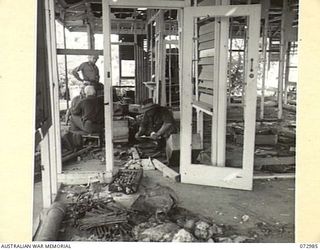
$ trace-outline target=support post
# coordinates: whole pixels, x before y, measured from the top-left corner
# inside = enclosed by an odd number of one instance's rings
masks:
[[[283,89],[284,69],[286,52],[287,44],[285,33],[285,21],[287,9],[287,0],[283,0],[283,6],[281,20],[281,31],[280,50],[279,66],[278,85],[278,119],[281,119],[283,114]]]
[[[264,3],[264,22],[263,31],[262,50],[263,63],[262,76],[261,96],[260,109],[260,119],[264,119],[264,107],[265,87],[266,77],[267,71],[266,73],[267,55],[267,48],[268,44],[267,40],[268,36],[268,31],[269,27],[268,26],[269,20],[269,16],[270,0],[265,0]]]
[[[55,16],[55,12],[54,7],[55,5],[53,0],[48,0],[45,2],[46,14],[46,25],[48,28],[47,37],[48,59],[48,65],[50,85],[51,106],[52,118],[52,126],[49,130],[50,140],[50,148],[51,180],[51,184],[52,194],[54,197],[57,193],[58,188],[57,177],[57,173],[62,173],[61,152],[60,120],[59,92],[58,72],[56,43]]]
[[[233,25],[232,27],[233,22],[233,18],[231,16],[230,21],[231,19],[231,24],[229,34],[229,42],[230,40],[229,49],[229,62],[228,79],[229,79],[227,85],[228,83],[229,93],[227,97],[227,103],[230,104],[231,104],[231,76],[232,62],[232,58],[233,38]]]
[[[141,65],[139,53],[139,49],[137,41],[137,34],[134,34],[134,52],[135,70],[135,103],[139,102],[138,101],[138,97],[140,96],[140,90],[142,82],[140,73],[141,71],[140,69]]]
[[[288,43],[286,59],[285,69],[285,73],[284,86],[285,84],[284,93],[284,104],[287,104],[288,102],[288,85],[289,81],[290,67],[290,56],[291,44],[290,42]]]
[[[87,28],[88,44],[88,49],[94,50],[95,46],[94,33],[94,29],[90,18],[88,18],[87,21]],[[87,13],[88,15],[92,14],[91,5],[90,3],[85,3],[87,9]]]
[[[88,49],[94,50],[95,46],[94,35],[92,26],[89,20],[88,19],[87,28],[88,44]]]
[[[169,97],[168,95],[169,100],[169,104],[170,108],[172,105],[172,76],[171,72],[172,58],[171,43],[169,43],[169,47],[168,60],[168,70],[169,86]],[[166,44],[165,46],[165,52],[166,50]],[[167,53],[166,54],[167,56]],[[165,61],[166,63],[166,60]],[[166,66],[165,67],[166,69]]]
[[[110,179],[113,175],[113,143],[112,139],[113,129],[113,115],[112,117],[113,109],[113,102],[111,74],[111,44],[110,37],[111,31],[110,8],[108,1],[102,1],[103,21],[103,28],[104,50],[104,76],[105,80],[104,89],[105,122],[105,132],[106,156],[106,177]]]
[[[66,93],[67,109],[69,109],[69,95],[70,91],[69,93],[68,80],[68,75],[67,60],[67,56],[65,53],[64,57],[64,61],[65,67],[64,66],[65,72],[65,79]],[[66,40],[65,25],[63,25],[63,37],[64,45],[64,49],[67,49],[66,44]]]
[[[157,26],[158,24],[159,26],[158,38],[159,40],[159,66],[159,78],[161,82],[160,90],[161,92],[160,106],[165,106],[167,105],[166,94],[166,88],[165,69],[165,60],[166,52],[164,40],[164,32],[165,28],[164,19],[164,11],[159,9],[160,13],[158,16]]]

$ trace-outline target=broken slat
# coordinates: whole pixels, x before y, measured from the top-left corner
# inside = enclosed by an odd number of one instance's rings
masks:
[[[158,160],[157,159],[153,159],[152,161],[156,169],[157,169],[162,172],[164,177],[167,177],[177,182],[180,180],[180,174],[176,172],[172,169],[168,167],[164,164]]]

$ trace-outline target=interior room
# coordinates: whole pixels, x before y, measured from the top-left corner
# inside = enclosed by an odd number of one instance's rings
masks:
[[[34,172],[33,241],[78,241],[199,242],[241,243],[246,242],[294,242],[296,102],[299,0],[45,0],[38,2],[37,43],[36,114]]]

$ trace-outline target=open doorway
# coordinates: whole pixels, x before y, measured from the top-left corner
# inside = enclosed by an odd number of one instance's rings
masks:
[[[55,22],[57,55],[57,63],[59,82],[59,112],[60,122],[62,167],[58,177],[60,181],[71,184],[79,183],[97,174],[106,172],[106,149],[105,137],[106,131],[105,127],[98,133],[90,133],[71,129],[72,121],[71,116],[75,105],[73,100],[78,98],[84,90],[83,80],[85,76],[83,70],[79,70],[79,66],[88,61],[88,56],[99,56],[95,63],[99,76],[99,81],[103,86],[105,93],[112,92],[112,143],[115,169],[123,164],[124,156],[131,157],[130,149],[139,142],[134,138],[139,128],[142,116],[141,108],[143,101],[149,98],[153,100],[154,104],[165,107],[172,116],[179,118],[180,101],[179,70],[179,47],[180,42],[178,28],[178,21],[179,17],[177,9],[118,8],[110,8],[110,21],[111,35],[110,33],[111,86],[110,92],[105,81],[104,70],[106,60],[103,54],[103,42],[102,23],[98,24],[89,21],[85,26],[73,25],[61,17],[57,18]],[[140,155],[149,154],[160,157],[161,161],[167,163],[167,158],[164,146],[160,153],[156,142],[154,149],[146,149],[144,154],[141,150]],[[94,15],[99,15],[101,8],[92,9]],[[81,176],[80,180],[75,181],[75,176]],[[104,111],[108,102],[104,100]],[[177,119],[176,123],[179,128],[179,120]],[[151,139],[151,146],[155,143]],[[179,167],[179,162],[174,167]]]

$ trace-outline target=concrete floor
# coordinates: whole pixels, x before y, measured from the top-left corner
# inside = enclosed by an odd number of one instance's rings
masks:
[[[255,180],[253,191],[244,191],[205,186],[177,183],[162,177],[162,174],[158,171],[149,170],[144,172],[144,177],[142,183],[143,186],[150,186],[156,183],[170,187],[175,191],[179,198],[179,206],[187,209],[193,212],[201,214],[205,216],[212,217],[217,223],[227,225],[233,227],[236,234],[252,235],[256,233],[259,235],[259,242],[294,242],[295,184],[294,179],[272,180]],[[265,223],[268,228],[266,234],[259,234],[259,229],[256,223]],[[249,220],[243,223],[241,219],[245,215],[249,215]]]
[[[164,178],[160,172],[156,170],[144,171],[144,175],[141,185],[141,189],[149,187],[158,184],[171,187],[176,193],[179,198],[179,206],[199,214],[213,218],[216,223],[225,225],[232,228],[233,234],[249,236],[257,235],[257,242],[294,242],[294,221],[295,189],[295,183],[294,179],[272,180],[254,180],[254,191],[244,191],[196,185],[177,183],[167,178]],[[34,219],[41,210],[42,197],[41,190],[41,182],[35,184],[34,207]],[[243,215],[248,215],[250,219],[244,222],[241,219]],[[265,223],[262,230],[257,223]],[[135,194],[131,199],[138,197]],[[34,226],[38,222],[34,220]]]

